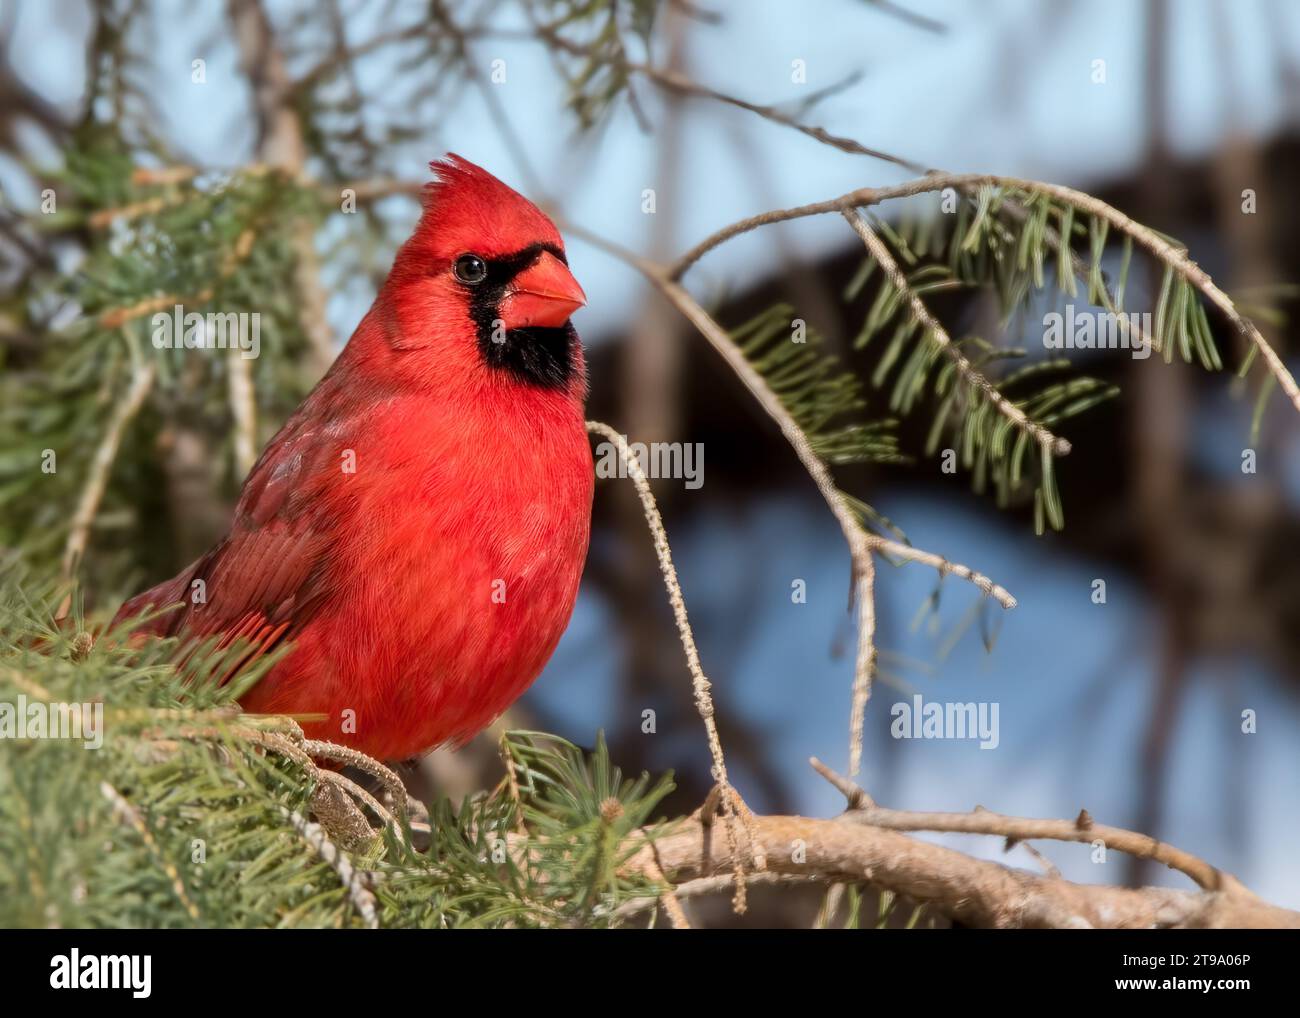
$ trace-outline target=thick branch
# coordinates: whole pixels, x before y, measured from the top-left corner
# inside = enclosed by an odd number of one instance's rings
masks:
[[[893,831],[839,821],[787,816],[755,816],[754,821],[770,873],[823,879],[828,882],[864,883],[898,893],[968,925],[986,927],[1071,928],[1300,927],[1300,913],[1267,904],[1241,888],[1201,893],[1158,888],[1131,889],[1081,884],[1009,868]],[[683,884],[729,872],[735,863],[725,839],[714,838],[711,827],[689,820],[647,848],[670,883]]]

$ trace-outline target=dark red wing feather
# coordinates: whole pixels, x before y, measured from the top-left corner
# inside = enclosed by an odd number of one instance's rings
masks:
[[[245,483],[230,532],[218,545],[177,576],[127,601],[117,613],[115,623],[155,608],[182,602],[184,606],[143,625],[142,631],[161,636],[223,634],[223,646],[243,638],[254,647],[250,658],[263,654],[294,634],[298,625],[306,621],[329,592],[327,569],[336,530],[326,491],[327,482],[340,467],[338,458],[351,414],[330,414],[331,420],[313,420],[308,405],[320,401],[312,398],[291,418],[264,451]]]

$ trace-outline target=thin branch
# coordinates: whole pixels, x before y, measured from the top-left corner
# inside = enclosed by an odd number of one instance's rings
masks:
[[[884,555],[903,560],[931,566],[943,576],[952,575],[969,582],[997,601],[1005,609],[1014,609],[1018,602],[1010,592],[987,576],[961,564],[953,562],[941,556],[874,534],[869,534],[868,539],[873,549]]]
[[[941,22],[910,10],[890,0],[868,0],[868,4],[884,13],[890,15],[923,30],[941,35],[947,33],[947,26]]]
[[[422,20],[417,23],[403,28],[377,34],[366,41],[350,48],[336,48],[293,82],[295,92],[302,93],[332,76],[342,67],[355,64],[358,59],[388,45],[419,39],[429,34],[429,26]]]
[[[1142,834],[1093,822],[1085,810],[1074,820],[1028,819],[999,814],[980,808],[968,813],[903,811],[879,806],[868,798],[854,805],[850,796],[850,808],[841,818],[847,821],[898,831],[923,831],[990,835],[1023,842],[1031,839],[1063,841],[1090,844],[1099,840],[1107,847],[1136,857],[1153,859],[1186,875],[1204,890],[1221,891],[1241,886],[1234,878],[1194,855]],[[853,785],[814,757],[810,761],[815,770],[843,792]]]
[[[228,358],[228,395],[234,426],[234,456],[236,472],[241,478],[250,472],[257,458],[256,423],[256,402],[251,360],[238,353]]]
[[[1059,869],[1038,849],[1027,841],[1018,841],[1014,839],[1007,839],[1004,850],[1009,852],[1018,845],[1024,849],[1042,868],[1047,876],[1057,878],[1062,877]]]
[[[926,173],[927,169],[912,161],[862,144],[853,139],[833,134],[821,127],[805,124],[773,105],[756,104],[706,86],[679,72],[626,59],[620,55],[595,53],[595,47],[571,41],[548,26],[537,24],[536,33],[547,42],[573,55],[588,57],[618,68],[622,73],[641,75],[662,88],[680,95],[717,101],[755,114],[765,119],[797,131],[821,143],[846,153],[871,157],[902,167],[916,173]]]
[[[674,929],[690,929],[691,927],[682,905],[681,899],[677,891],[666,878],[653,857],[643,857],[644,873],[648,878],[665,887],[656,900],[665,910]],[[729,873],[726,882],[732,885],[736,879],[743,879],[743,875],[738,876]]]
[[[713,776],[722,792],[721,797],[729,840],[735,842],[734,821],[739,817],[748,829],[748,810],[737,809],[732,797],[735,793],[728,779],[725,760],[716,723],[710,683],[702,668],[666,533],[651,488],[638,460],[629,450],[625,437],[609,426],[599,421],[587,421],[587,431],[601,436],[615,445],[638,494],[652,539],[693,684],[696,707],[704,724],[713,765]],[[743,875],[737,863],[737,895],[743,895]]]
[[[686,881],[673,887],[674,897],[680,901],[702,896],[723,893],[733,889],[734,876],[729,873]],[[744,879],[748,886],[804,886],[821,884],[820,879],[815,875],[805,875],[764,870],[747,872]],[[613,918],[619,922],[625,922],[661,904],[661,896],[648,894],[627,900],[613,911]]]
[[[69,578],[74,573],[87,547],[91,527],[106,490],[121,442],[127,427],[143,406],[156,378],[156,364],[152,361],[138,361],[135,366],[132,381],[122,400],[116,406],[93,456],[88,476],[79,501],[73,515],[62,558],[62,575]]]
[[[675,281],[680,279],[689,269],[715,248],[732,239],[762,226],[876,204],[888,198],[920,193],[925,189],[907,190],[898,194],[881,194],[885,189],[867,187],[852,191],[833,199],[782,209],[771,210],[733,222],[713,232],[691,248],[674,262],[667,272],[668,278]]]
[[[874,601],[875,563],[869,550],[861,558],[861,571],[856,573],[856,595],[859,600],[859,640],[851,696],[849,754],[849,773],[855,774],[859,772],[863,748],[865,711],[871,692],[874,667],[876,623]]]
[[[874,570],[868,536],[848,501],[836,485],[826,465],[814,450],[806,435],[767,383],[725,331],[683,287],[669,279],[661,267],[637,258],[637,267],[697,329],[722,357],[780,429],[835,517],[849,547],[858,602],[858,642],[853,681],[853,717],[851,721],[851,770],[856,772],[861,752],[861,721],[870,692],[874,660],[875,613],[872,595]]]
[[[664,582],[693,683],[697,709],[704,723],[713,762],[714,777],[720,786],[729,787],[724,756],[715,721],[710,682],[703,670],[687,613],[684,598],[671,556],[671,551],[663,523],[648,482],[638,460],[629,449],[625,438],[610,426],[598,421],[588,421],[586,427],[589,432],[599,435],[615,445],[640,498],[648,527],[651,533]]]

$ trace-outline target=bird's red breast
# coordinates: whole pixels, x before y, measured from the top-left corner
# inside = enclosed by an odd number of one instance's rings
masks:
[[[464,741],[487,725],[530,685],[549,658],[571,615],[588,544],[594,470],[582,415],[587,383],[582,349],[568,316],[586,299],[570,273],[558,230],[538,208],[478,167],[452,155],[426,190],[423,215],[374,303],[334,365],[267,447],[244,484],[230,532],[217,546],[176,577],[126,602],[117,620],[179,600],[184,606],[147,624],[149,633],[247,640],[251,657],[292,640],[292,651],[242,699],[249,711],[324,715],[326,720],[303,725],[310,736],[347,744],[380,759],[401,759],[443,743]]]

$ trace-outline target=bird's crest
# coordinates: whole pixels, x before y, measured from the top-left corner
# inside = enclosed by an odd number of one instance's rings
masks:
[[[562,240],[554,224],[536,205],[479,166],[452,152],[444,159],[429,163],[436,178],[423,188],[424,214],[417,232],[448,256],[463,250],[473,250],[485,256],[514,252],[530,244],[547,243],[562,246]]]

